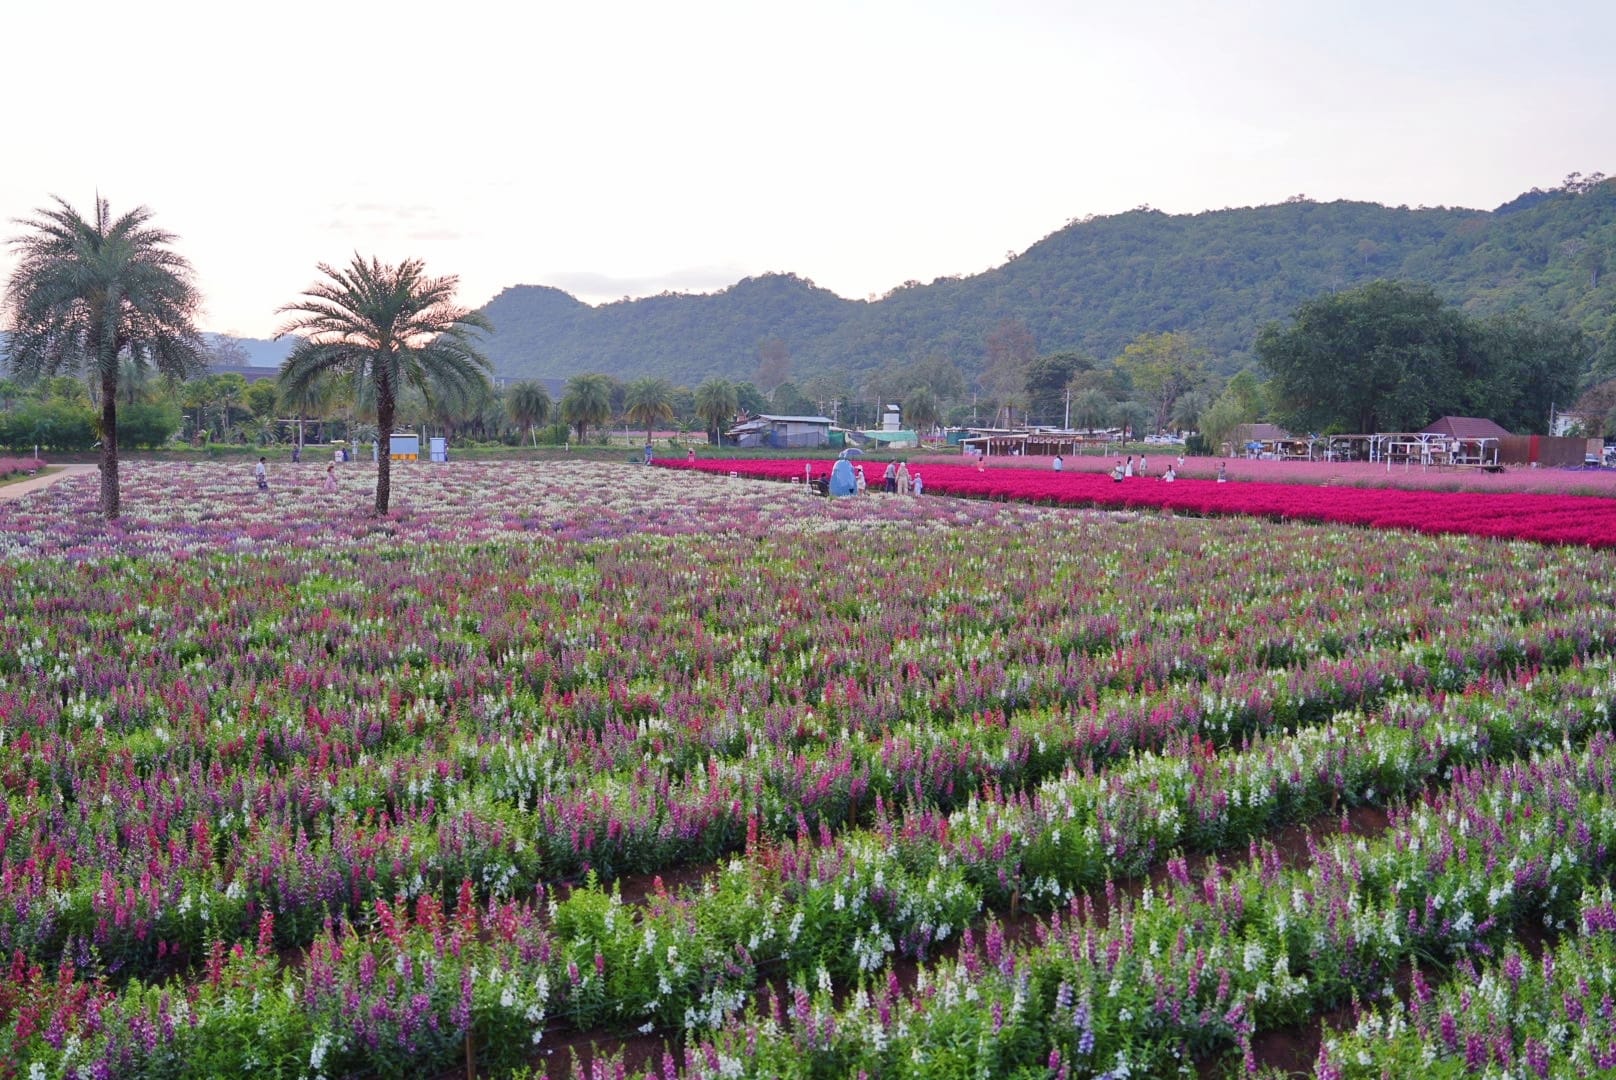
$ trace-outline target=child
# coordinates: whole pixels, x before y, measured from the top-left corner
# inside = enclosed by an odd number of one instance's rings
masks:
[[[267,472],[267,458],[261,457],[254,470],[257,488],[261,491],[268,491]]]

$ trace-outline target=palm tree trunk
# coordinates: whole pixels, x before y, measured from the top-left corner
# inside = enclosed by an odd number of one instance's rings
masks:
[[[102,433],[101,448],[101,498],[104,516],[109,519],[117,518],[120,513],[120,500],[116,424],[116,370],[103,375],[102,381],[101,422]]]
[[[385,454],[380,453],[379,441],[384,434],[390,438],[394,419],[395,405],[393,390],[390,385],[379,385],[377,389],[377,460],[378,470],[374,513],[378,516],[388,513],[390,498],[390,481],[391,453]]]

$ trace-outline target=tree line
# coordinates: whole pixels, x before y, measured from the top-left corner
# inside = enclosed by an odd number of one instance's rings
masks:
[[[536,379],[496,388],[482,344],[491,320],[454,302],[455,277],[429,277],[417,259],[391,265],[355,256],[346,267],[318,264],[319,279],[279,310],[295,346],[272,384],[208,370],[209,361],[227,358],[228,344],[210,350],[193,322],[199,299],[189,265],[143,207],[116,218],[100,198],[88,219],[61,200],[35,213],[11,244],[20,259],[4,293],[9,379],[0,379],[0,445],[74,450],[100,443],[103,511],[118,515],[118,447],[160,447],[176,437],[273,445],[313,424],[317,435],[364,438],[392,431],[397,423],[431,423],[453,436],[510,443],[589,439],[618,417],[652,437],[664,425],[703,431],[711,442],[742,414],[824,415],[847,427],[875,427],[886,405],[900,405],[907,426],[929,434],[946,425],[1117,428],[1132,436],[1191,431],[1215,447],[1238,424],[1269,418],[1300,432],[1408,430],[1447,412],[1486,415],[1515,431],[1543,431],[1551,407],[1579,395],[1601,433],[1616,417],[1616,356],[1571,321],[1540,318],[1519,309],[1480,318],[1445,302],[1431,284],[1380,280],[1303,299],[1287,318],[1258,329],[1247,362],[1238,368],[1188,329],[1140,332],[1108,358],[1077,349],[1039,352],[1037,333],[1020,317],[1002,317],[984,331],[975,372],[940,351],[855,372],[813,364],[799,381],[786,339],[770,334],[755,342],[750,380],[711,374],[692,387],[653,374],[622,381],[598,371],[571,376],[557,401]],[[390,456],[380,456],[375,510],[385,514],[390,500]]]

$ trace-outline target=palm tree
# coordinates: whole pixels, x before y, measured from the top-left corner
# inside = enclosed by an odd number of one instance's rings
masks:
[[[512,423],[523,429],[536,447],[535,428],[545,422],[551,413],[552,403],[549,393],[542,383],[535,381],[522,381],[514,384],[507,390],[505,402],[507,413]]]
[[[734,384],[723,378],[711,377],[701,383],[695,390],[695,414],[705,422],[710,442],[716,442],[714,432],[722,433],[723,425],[731,421],[739,408],[738,393]]]
[[[925,387],[918,387],[911,391],[902,401],[902,414],[909,427],[921,436],[933,430],[941,420],[940,407],[931,390]]]
[[[183,379],[206,368],[206,349],[193,320],[200,301],[189,263],[169,247],[176,237],[149,225],[151,211],[141,206],[114,220],[106,200],[97,197],[93,221],[84,219],[64,199],[19,222],[31,231],[10,241],[18,263],[8,283],[3,304],[11,330],[6,356],[11,369],[25,381],[78,367],[100,384],[101,499],[104,516],[115,519],[120,512],[116,415],[121,360],[126,356],[139,366],[153,366],[168,378]]]
[[[631,422],[645,425],[647,445],[653,441],[653,428],[659,422],[671,420],[674,414],[673,400],[674,390],[672,384],[665,379],[653,377],[642,377],[629,383],[625,392],[625,411]]]
[[[297,395],[329,373],[346,373],[373,391],[379,437],[391,434],[400,390],[409,385],[425,392],[430,382],[468,395],[486,381],[489,362],[473,345],[473,331],[492,329],[483,315],[452,304],[456,277],[427,278],[421,260],[407,259],[395,266],[355,255],[345,271],[320,263],[318,269],[328,280],[316,282],[297,300],[278,310],[293,316],[277,332],[277,337],[296,333],[301,339],[281,366],[280,377],[283,393]],[[374,513],[386,514],[390,502],[391,456],[383,453],[379,457]]]
[[[316,443],[323,440],[323,424],[330,410],[335,380],[330,378],[311,381],[295,389],[276,381],[279,404],[285,409],[293,413],[297,426],[297,446],[300,454],[304,443],[304,424],[306,420],[315,421],[320,425],[316,430]]]
[[[612,381],[608,375],[591,373],[574,376],[567,382],[560,406],[561,420],[577,429],[579,443],[586,441],[588,428],[603,426],[612,418],[611,401]]]
[[[1098,389],[1091,389],[1080,395],[1072,404],[1072,416],[1079,426],[1090,431],[1106,426],[1110,423],[1115,406],[1113,400]]]

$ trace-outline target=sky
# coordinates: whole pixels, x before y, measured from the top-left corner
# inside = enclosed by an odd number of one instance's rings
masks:
[[[593,304],[666,291],[709,293],[761,272],[792,272],[849,298],[873,298],[906,281],[983,272],[1075,219],[1149,205],[1174,214],[1278,202],[1291,197],[1492,208],[1533,187],[1555,187],[1571,171],[1616,173],[1616,5],[1606,0],[1315,3],[1295,0],[1106,2],[709,2],[298,0],[246,5],[180,0],[86,0],[71,7],[24,0],[0,5],[0,217],[5,238],[56,195],[88,215],[98,191],[116,212],[144,204],[196,269],[206,330],[262,338],[278,328],[276,310],[318,279],[318,263],[422,257],[430,273],[458,275],[462,302],[476,307],[512,284],[553,285]],[[15,263],[0,250],[0,277]]]

